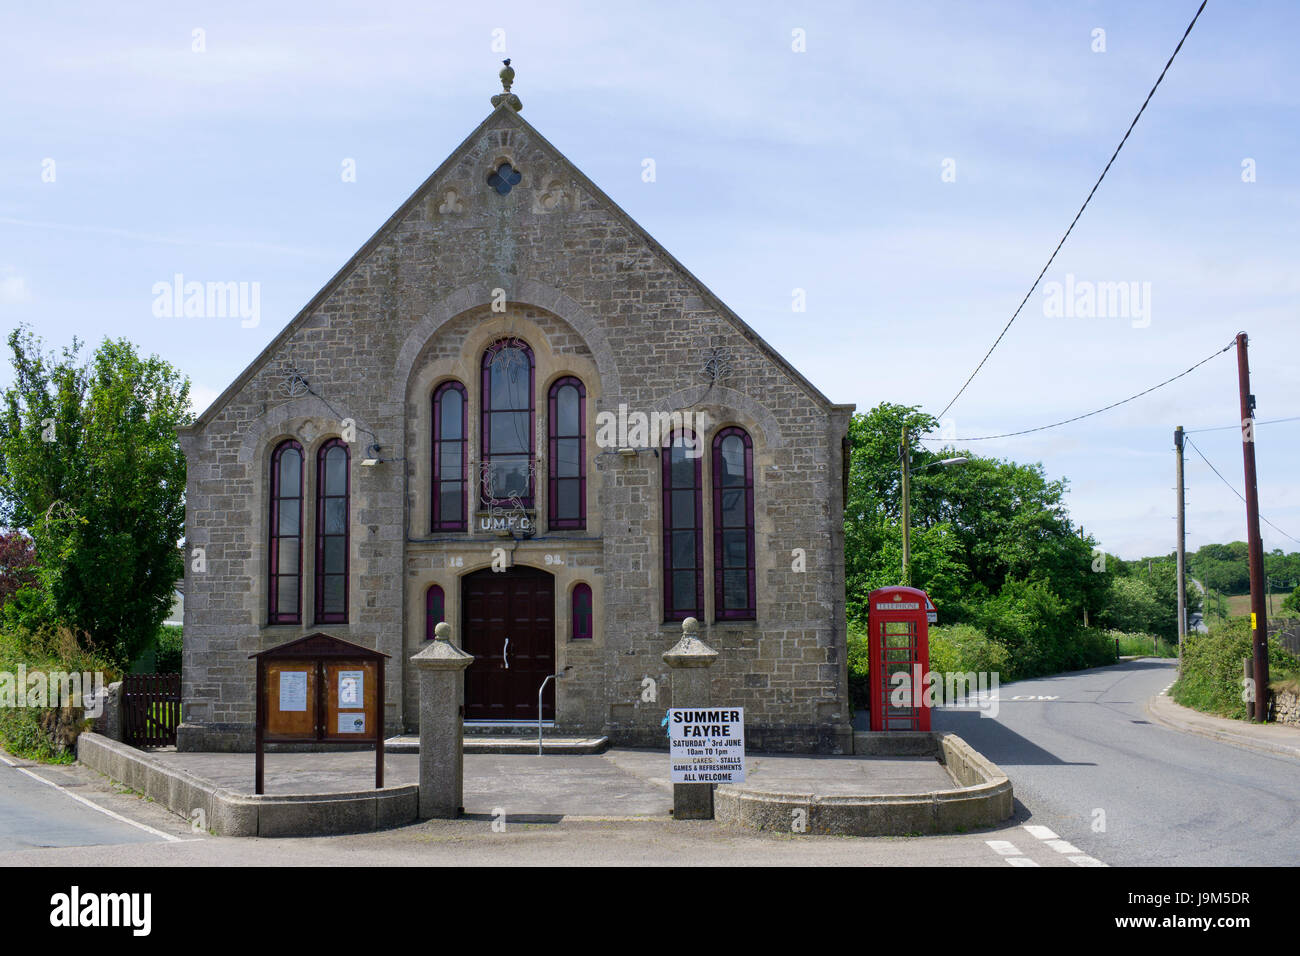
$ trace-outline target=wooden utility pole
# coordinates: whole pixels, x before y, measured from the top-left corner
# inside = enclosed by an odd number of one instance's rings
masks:
[[[1176,455],[1177,540],[1176,552],[1177,572],[1178,656],[1178,666],[1180,676],[1183,654],[1183,646],[1187,629],[1185,563],[1185,518],[1183,441],[1185,432],[1180,424],[1174,431],[1174,440]]]
[[[1089,625],[1089,618],[1086,598],[1085,597],[1083,609],[1083,625],[1086,629]],[[1079,537],[1086,540],[1083,524],[1079,525]]]
[[[1250,390],[1247,344],[1248,338],[1246,332],[1239,332],[1236,339],[1239,380],[1240,411],[1243,443],[1243,454],[1251,594],[1251,619],[1254,691],[1254,720],[1261,723],[1267,721],[1268,687],[1269,682],[1267,622],[1264,588],[1264,563],[1259,521],[1254,424],[1255,399]]]
[[[910,446],[907,428],[904,426],[901,433],[900,453],[901,463],[902,529],[902,560],[903,586],[910,586]]]

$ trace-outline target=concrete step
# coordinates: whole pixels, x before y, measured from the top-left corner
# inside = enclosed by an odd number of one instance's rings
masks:
[[[464,738],[464,754],[538,754],[537,737],[527,738],[520,736],[471,736],[467,734]],[[545,737],[542,744],[543,754],[585,755],[603,753],[609,746],[608,736],[595,737]],[[385,740],[385,753],[419,753],[419,738],[415,735],[399,735]]]
[[[538,723],[534,721],[464,721],[463,730],[466,739],[473,737],[489,737],[494,738],[517,737],[530,738],[535,741],[538,733]],[[554,731],[554,721],[543,721],[541,726],[546,735]]]

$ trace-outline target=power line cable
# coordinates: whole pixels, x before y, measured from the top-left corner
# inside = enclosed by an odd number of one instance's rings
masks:
[[[1242,426],[1235,424],[1233,425],[1219,426],[1188,430],[1184,429],[1184,434],[1191,434],[1227,430],[1241,430]],[[1296,421],[1300,421],[1300,416],[1294,416],[1285,418],[1263,421],[1254,421],[1254,426],[1266,425],[1270,424]]]
[[[1017,308],[997,338],[966,381],[937,417],[941,419],[963,393],[994,351],[1018,316],[1049,268],[1103,180],[1167,72],[1206,5],[1207,0],[1203,0],[1200,6],[1131,123],[1082,205],[1044,266]]]
[[[1129,397],[1092,411],[1050,424],[1008,433],[959,439],[963,442],[988,440],[1012,437],[1042,431],[1088,418],[1125,404],[1150,393],[1185,376],[1214,358],[1226,352],[1234,346],[1235,340],[1227,345],[1174,376]],[[923,439],[923,441],[946,441],[943,439]]]
[[[1198,455],[1224,484],[1245,504],[1246,499],[1218,470],[1191,439],[1187,437],[1186,442],[1196,451]],[[1300,540],[1287,533],[1263,516],[1259,515],[1260,520],[1267,524],[1280,534],[1287,538],[1300,544]]]

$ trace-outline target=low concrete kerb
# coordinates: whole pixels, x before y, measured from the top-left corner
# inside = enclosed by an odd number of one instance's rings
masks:
[[[362,832],[393,827],[415,822],[418,808],[418,786],[411,784],[380,789],[319,794],[258,795],[241,793],[213,785],[187,772],[169,767],[155,757],[95,733],[82,733],[77,740],[78,761],[140,793],[188,820],[198,822],[215,835],[241,837],[310,836]]]
[[[1160,694],[1148,699],[1146,712],[1158,723],[1170,729],[1193,734],[1255,751],[1300,759],[1300,730],[1273,724],[1254,724],[1206,714],[1180,705],[1166,694]]]
[[[947,732],[855,733],[855,754],[934,756],[942,762],[958,785],[955,789],[903,794],[818,795],[814,793],[767,791],[740,785],[721,785],[715,792],[715,815],[719,822],[762,830],[834,835],[892,836],[951,833],[997,826],[1011,816],[1015,808],[1011,780],[995,765],[960,738]]]

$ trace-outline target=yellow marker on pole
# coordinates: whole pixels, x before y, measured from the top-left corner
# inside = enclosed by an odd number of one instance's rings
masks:
[[[1251,630],[1253,631],[1257,629],[1257,618],[1255,612],[1251,612],[1250,618],[1251,626]]]

